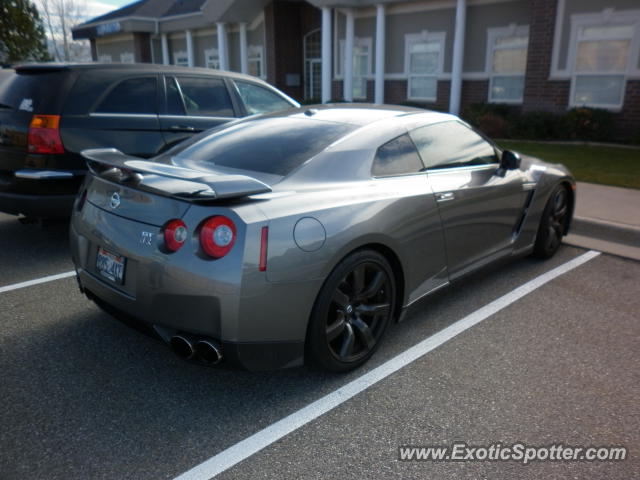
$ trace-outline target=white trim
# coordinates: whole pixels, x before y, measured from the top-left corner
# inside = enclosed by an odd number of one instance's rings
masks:
[[[226,471],[264,449],[331,411],[426,355],[452,339],[465,332],[561,276],[579,267],[600,255],[598,251],[590,250],[530,280],[453,323],[447,327],[424,339],[378,366],[331,392],[223,450],[178,476],[173,480],[209,480]]]
[[[385,51],[386,43],[386,7],[383,3],[376,6],[376,30],[375,37],[376,41],[375,46],[375,70],[374,93],[374,102],[377,104],[384,104],[384,80],[386,61]]]
[[[354,37],[353,46],[353,54],[351,60],[351,67],[352,81],[351,90],[353,93],[353,87],[358,78],[367,80],[376,78],[373,72],[373,61],[372,57],[373,53],[373,39],[370,37],[358,38],[360,37]],[[340,39],[338,48],[338,52],[336,66],[341,68],[335,70],[336,74],[333,80],[344,81],[345,77],[342,71],[347,68],[346,65],[347,60],[346,55],[346,39]],[[367,62],[365,75],[356,75],[353,69],[353,58],[358,47],[360,48],[364,47],[366,50]],[[367,98],[366,86],[364,95],[351,97],[360,100]],[[346,91],[346,87],[343,83],[343,88],[345,94]]]
[[[219,57],[220,69],[225,71],[229,70],[229,62],[228,41],[228,37],[226,27],[226,23],[222,22],[218,22],[216,25],[217,34],[218,50]]]
[[[354,83],[353,66],[353,62],[354,46],[356,41],[355,32],[355,19],[353,9],[348,9],[346,13],[345,35],[344,46],[342,53],[344,79],[343,84],[343,97],[345,101],[353,101],[353,87]],[[369,45],[369,58],[371,54]],[[340,44],[339,49],[343,48]],[[339,72],[336,69],[336,74]]]
[[[566,0],[558,0],[554,33],[554,38],[552,50],[552,54],[550,74],[551,79],[560,78],[567,70],[560,71],[558,66],[559,62],[560,52],[562,40],[562,33],[566,4]]]
[[[422,32],[405,34],[404,49],[404,73],[402,74],[407,80],[407,100],[426,101],[432,102],[437,100],[437,81],[441,79],[444,68],[446,37],[446,32],[431,32],[424,29]],[[438,62],[438,66],[437,70],[433,75],[423,74],[411,74],[410,67],[410,50],[412,45],[418,43],[427,43],[439,43]],[[411,96],[411,81],[412,77],[433,77],[436,81],[436,91],[434,97],[417,97]]]
[[[430,2],[396,3],[388,4],[387,15],[407,14],[438,10],[454,9],[456,5],[456,0],[435,0]],[[478,6],[513,2],[518,0],[468,0],[468,6]],[[372,18],[376,16],[376,9],[372,6],[358,9],[355,14],[355,18]]]
[[[321,102],[325,103],[329,102],[331,98],[332,58],[332,35],[331,31],[333,18],[331,8],[329,7],[322,7],[321,36],[321,60],[322,64],[321,73]]]
[[[194,67],[194,57],[193,38],[191,30],[186,30],[185,33],[186,41],[187,55],[188,63],[188,67]]]
[[[240,61],[240,69],[241,73],[246,74],[248,73],[248,56],[247,47],[248,43],[247,36],[247,27],[246,23],[242,22],[239,25],[239,39]]]
[[[302,75],[303,79],[303,95],[305,100],[308,99],[313,98],[313,65],[320,63],[321,65],[321,58],[317,57],[307,57],[307,44],[309,37],[318,33],[321,35],[321,29],[315,29],[306,33],[303,37],[303,71]],[[309,72],[309,79],[307,76],[307,72]]]

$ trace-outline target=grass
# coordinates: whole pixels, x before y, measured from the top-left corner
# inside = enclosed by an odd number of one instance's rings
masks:
[[[540,158],[551,163],[561,163],[568,167],[578,181],[640,189],[640,149],[606,146],[578,145],[567,145],[506,140],[499,142],[501,147]]]

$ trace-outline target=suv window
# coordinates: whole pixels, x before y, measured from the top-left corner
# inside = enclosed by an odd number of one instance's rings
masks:
[[[459,167],[491,164],[498,161],[493,146],[478,134],[468,127],[457,121],[450,121],[418,128],[409,133],[419,152],[421,157],[428,169],[435,169]]]
[[[173,78],[165,78],[166,86],[166,90],[167,112],[168,115],[185,115],[184,104],[183,106],[182,98],[175,79]]]
[[[0,70],[0,102],[3,106],[2,109],[11,109],[28,112],[40,112],[45,111],[51,114],[51,104],[57,103],[58,98],[53,92],[54,88],[60,89],[64,83],[65,79],[66,73],[62,72],[47,72],[47,71],[28,73],[17,73],[10,69],[4,70]]]
[[[414,173],[421,171],[424,167],[416,148],[409,135],[405,134],[390,141],[378,148],[372,167],[372,175],[375,177],[381,177]]]
[[[235,81],[238,92],[244,103],[249,115],[283,110],[293,106],[283,98],[275,93],[263,87],[243,81]]]
[[[230,97],[226,85],[222,79],[206,77],[177,77],[177,81],[182,94],[187,115],[198,116],[233,117],[234,113]]]
[[[157,81],[156,77],[141,77],[127,79],[122,81],[112,89],[102,101],[95,111],[99,113],[152,114],[157,114]]]

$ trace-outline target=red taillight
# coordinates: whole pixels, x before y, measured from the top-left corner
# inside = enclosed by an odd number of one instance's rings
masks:
[[[60,154],[64,153],[64,147],[60,135],[59,129],[60,115],[33,115],[28,132],[28,152],[42,154]]]
[[[185,223],[179,219],[174,219],[167,223],[164,228],[164,242],[166,247],[169,251],[174,252],[180,249],[186,241],[188,236],[188,231]]]
[[[199,237],[201,246],[204,252],[211,257],[216,258],[221,258],[228,254],[235,242],[236,238],[236,228],[232,220],[224,216],[213,216],[206,220],[202,226]]]
[[[261,234],[260,254],[259,261],[259,271],[266,271],[267,267],[267,259],[268,237],[268,227],[264,226],[266,227],[262,227]]]

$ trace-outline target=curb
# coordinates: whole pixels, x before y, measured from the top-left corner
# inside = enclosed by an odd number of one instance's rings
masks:
[[[640,247],[640,227],[632,225],[613,222],[584,217],[574,217],[569,233],[581,236],[595,238],[615,243],[636,247]]]

